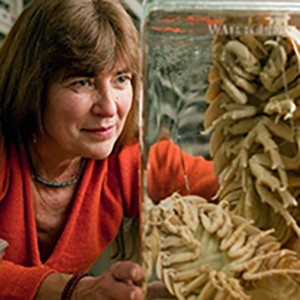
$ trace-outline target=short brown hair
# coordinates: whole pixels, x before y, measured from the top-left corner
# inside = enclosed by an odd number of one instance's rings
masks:
[[[32,134],[43,127],[43,110],[45,106],[45,94],[50,83],[63,73],[67,72],[96,74],[113,66],[120,57],[127,65],[133,76],[132,82],[134,91],[134,99],[124,130],[116,144],[121,145],[132,138],[136,132],[137,116],[137,100],[139,89],[139,51],[138,32],[131,18],[119,1],[115,0],[32,0],[19,17],[2,45],[0,52],[0,63],[1,67],[0,80],[0,134],[6,141],[15,142],[28,139]]]

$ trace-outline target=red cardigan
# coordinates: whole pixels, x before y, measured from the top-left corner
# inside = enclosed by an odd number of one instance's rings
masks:
[[[8,241],[9,245],[0,268],[0,299],[33,299],[38,287],[44,278],[51,272],[73,273],[88,270],[93,263],[106,247],[116,236],[123,217],[137,217],[139,205],[139,149],[137,144],[128,147],[104,160],[88,160],[84,173],[81,179],[74,197],[74,203],[64,230],[54,250],[48,260],[43,264],[40,259],[34,214],[28,161],[24,148],[11,146],[8,158],[5,154],[3,148],[0,148],[0,237]],[[166,197],[173,191],[187,193],[182,176],[182,156],[179,148],[169,141],[163,141],[154,147],[150,154],[148,171],[150,191],[155,189],[155,193],[149,195],[157,200]],[[196,193],[208,198],[216,192],[217,182],[213,172],[212,163],[206,161],[202,158],[194,158],[186,154],[184,159],[186,172],[191,175],[189,182],[191,189],[191,193]]]

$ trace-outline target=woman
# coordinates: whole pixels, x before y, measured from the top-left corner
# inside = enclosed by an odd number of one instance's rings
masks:
[[[143,299],[141,284],[143,277],[142,269],[138,264],[128,261],[115,263],[99,277],[87,276],[86,272],[111,241],[115,238],[124,216],[138,217],[138,180],[139,154],[136,139],[136,123],[139,73],[138,35],[131,19],[119,2],[112,0],[32,0],[17,20],[1,48],[0,55],[1,72],[0,81],[0,238],[8,241],[9,245],[0,268],[0,299],[125,299]],[[216,187],[211,165],[201,160],[203,171],[199,175],[205,179],[205,186],[198,191],[205,196],[213,194]],[[158,153],[164,155],[162,147]]]

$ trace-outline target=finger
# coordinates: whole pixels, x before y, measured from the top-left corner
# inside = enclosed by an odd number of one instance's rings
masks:
[[[141,300],[143,299],[143,295],[142,290],[141,288],[135,285],[126,283],[127,282],[121,281],[116,281],[116,280],[109,286],[111,287],[106,287],[110,290],[104,294],[109,295],[111,299],[122,300]]]
[[[135,284],[139,284],[142,281],[143,277],[143,271],[140,265],[136,263],[129,261],[125,261],[123,262],[119,262],[113,265],[111,270],[113,277],[117,280],[127,282],[131,282]]]
[[[177,298],[171,295],[164,284],[162,282],[158,281],[154,281],[154,282],[149,283],[148,288],[148,295],[152,300],[152,298],[167,299],[177,299]]]

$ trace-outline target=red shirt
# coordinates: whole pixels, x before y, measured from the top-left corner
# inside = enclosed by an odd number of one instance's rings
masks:
[[[40,283],[51,272],[73,273],[83,271],[87,271],[107,246],[115,237],[124,216],[129,217],[137,217],[139,212],[139,165],[140,157],[138,144],[126,147],[121,151],[103,160],[88,160],[74,196],[72,208],[65,227],[55,248],[48,260],[43,264],[40,259],[32,197],[30,168],[24,147],[11,146],[9,158],[0,150],[0,238],[7,240],[9,245],[0,268],[0,299],[33,299]],[[173,191],[184,193],[196,193],[209,199],[216,192],[217,182],[213,172],[212,163],[200,158],[184,155],[184,167],[187,174],[191,174],[188,178],[191,191],[186,191],[186,185],[183,179],[182,154],[179,148],[169,141],[163,141],[154,146],[150,153],[148,170],[149,194],[156,201],[167,196]]]

